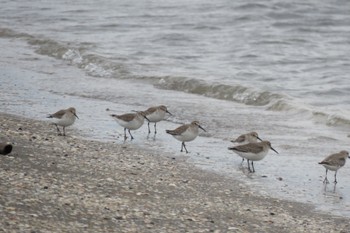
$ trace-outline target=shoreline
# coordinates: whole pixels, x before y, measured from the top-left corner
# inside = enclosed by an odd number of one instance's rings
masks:
[[[259,196],[236,180],[201,169],[186,162],[185,157],[173,157],[172,155],[143,149],[130,144],[119,144],[81,139],[71,126],[67,137],[56,136],[56,130],[46,122],[28,119],[0,112],[0,137],[4,137],[14,143],[13,152],[6,156],[1,156],[0,167],[1,176],[0,197],[0,209],[2,213],[0,231],[31,232],[200,232],[350,232],[349,218],[316,212],[312,205]]]

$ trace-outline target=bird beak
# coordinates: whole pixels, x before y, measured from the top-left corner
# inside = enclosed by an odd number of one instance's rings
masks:
[[[142,113],[140,114],[149,122],[151,121],[146,117],[145,112],[141,111],[139,111],[131,110],[138,113]]]
[[[172,114],[171,114],[167,109],[166,112],[167,113],[171,115],[174,115]]]
[[[79,117],[74,113],[73,113],[76,118],[79,119]]]
[[[199,124],[198,127],[204,131],[205,132],[207,131],[201,126]]]
[[[278,154],[280,154],[271,146],[270,148],[275,152]]]
[[[261,141],[264,141],[259,137],[257,135],[257,139]]]
[[[146,116],[143,116],[149,123],[150,121]]]

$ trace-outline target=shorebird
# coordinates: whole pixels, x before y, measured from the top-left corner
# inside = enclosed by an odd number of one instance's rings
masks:
[[[261,141],[263,140],[259,137],[257,132],[252,132],[244,134],[243,134],[238,137],[238,138],[231,140],[232,143],[237,143],[241,145],[244,144],[251,143],[255,143],[259,140]],[[241,165],[243,165],[244,159],[243,157],[242,160]]]
[[[76,118],[78,118],[79,119],[77,115],[76,114],[76,110],[74,107],[70,107],[70,108],[57,111],[57,112],[48,115],[47,118],[53,118],[54,122],[51,124],[54,124],[56,126],[58,134],[58,135],[62,136],[60,135],[66,136],[65,131],[65,127],[72,126],[70,125],[74,124]],[[61,134],[61,133],[58,126],[62,126],[63,128],[63,134]]]
[[[163,105],[158,106],[152,107],[151,107],[144,111],[144,115],[148,118],[149,122],[148,123],[148,134],[152,133],[151,132],[150,128],[150,124],[151,122],[154,123],[154,134],[158,133],[157,132],[156,126],[157,122],[158,122],[164,119],[166,113],[172,115],[167,109],[167,107]]]
[[[258,140],[262,141],[263,140],[259,137],[257,132],[251,132],[249,133],[243,134],[241,135],[237,138],[233,140],[231,140],[231,142],[236,143],[242,144],[253,143],[257,142],[257,140]]]
[[[198,136],[199,130],[198,131],[199,128],[206,132],[206,130],[200,125],[198,121],[194,121],[190,123],[192,124],[186,124],[179,127],[173,130],[166,130],[166,134],[167,133],[171,135],[178,140],[182,142],[181,149],[180,151],[183,152],[183,148],[185,149],[186,153],[188,153],[187,149],[185,145],[185,142],[188,142],[193,140]]]
[[[272,147],[270,142],[268,141],[263,141],[261,142],[249,143],[244,145],[240,145],[233,147],[229,147],[228,149],[233,151],[239,155],[241,157],[247,159],[249,172],[255,172],[255,167],[254,169],[253,161],[258,161],[263,159],[267,154],[269,150],[270,149],[277,153],[278,155],[278,152]],[[249,161],[251,161],[252,170],[250,167]]]
[[[344,166],[346,162],[346,157],[350,158],[349,153],[348,151],[343,150],[338,153],[332,154],[326,157],[323,161],[319,162],[319,164],[323,165],[326,169],[326,175],[324,180],[323,183],[329,183],[328,179],[327,178],[327,174],[328,170],[335,171],[335,173],[334,178],[335,178],[334,182],[336,185],[337,181],[336,177],[338,169]]]
[[[125,142],[127,138],[126,133],[127,128],[130,135],[132,141],[134,138],[131,133],[130,130],[136,130],[140,128],[143,124],[144,123],[144,119],[148,120],[148,119],[143,112],[137,112],[135,113],[129,113],[121,115],[111,114],[111,115],[117,122],[117,123],[123,127],[124,127],[124,140]]]

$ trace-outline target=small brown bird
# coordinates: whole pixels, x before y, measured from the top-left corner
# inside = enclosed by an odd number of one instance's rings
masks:
[[[259,140],[261,141],[263,140],[259,137],[257,132],[252,132],[244,134],[241,135],[237,138],[233,140],[231,140],[231,142],[240,144],[255,143]],[[242,160],[241,165],[243,165],[244,159],[243,157]]]
[[[261,137],[260,139],[257,132],[251,132],[249,133],[243,134],[241,135],[237,138],[233,140],[231,140],[231,142],[236,143],[245,144],[250,143],[254,143],[258,141],[256,140],[258,140],[262,141]]]
[[[183,147],[185,150],[187,154],[188,152],[186,148],[185,143],[193,140],[198,136],[199,132],[199,128],[206,132],[206,130],[200,125],[198,121],[194,121],[190,123],[192,124],[186,124],[179,127],[173,130],[166,130],[166,134],[167,133],[171,135],[178,140],[182,142],[181,150],[179,151],[183,152]]]
[[[111,115],[117,122],[117,123],[123,127],[124,127],[124,142],[127,138],[126,133],[127,128],[132,141],[134,138],[131,133],[130,130],[136,130],[140,128],[143,124],[144,123],[144,119],[148,120],[148,119],[143,112],[137,112],[135,113],[129,113],[121,115],[111,114]]]
[[[277,153],[278,155],[278,152],[273,148],[272,147],[270,142],[268,141],[261,141],[263,142],[250,143],[233,147],[229,147],[228,149],[233,151],[241,157],[247,159],[248,165],[248,170],[251,172],[255,172],[255,167],[254,169],[253,161],[258,161],[263,159],[267,154],[269,150],[270,149]],[[252,170],[250,167],[249,161],[251,161]]]
[[[78,118],[79,119],[77,115],[76,114],[76,110],[74,107],[70,107],[70,108],[57,111],[57,112],[48,115],[48,118],[52,118],[54,121],[55,122],[51,123],[55,125],[57,129],[58,135],[61,135],[66,136],[65,132],[65,128],[74,124],[76,118]],[[58,126],[62,126],[63,128],[63,133],[62,135],[58,127]]]
[[[168,115],[172,115],[167,109],[167,107],[163,105],[161,105],[159,106],[151,107],[147,109],[147,110],[143,112],[148,119],[149,120],[148,125],[148,134],[152,133],[151,132],[150,128],[150,124],[151,122],[154,123],[154,134],[157,134],[156,124],[162,120],[164,119],[166,113],[170,114]]]
[[[335,171],[335,173],[334,178],[335,178],[334,182],[336,185],[337,181],[336,177],[337,173],[338,169],[339,169],[344,166],[346,162],[346,158],[350,158],[349,153],[348,151],[343,150],[338,153],[332,154],[325,158],[323,161],[319,162],[319,164],[323,165],[326,169],[326,175],[324,180],[323,183],[329,183],[327,176],[327,174],[328,170]]]

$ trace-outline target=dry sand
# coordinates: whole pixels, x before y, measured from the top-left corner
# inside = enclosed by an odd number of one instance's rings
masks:
[[[259,196],[235,180],[202,170],[186,163],[186,157],[174,157],[170,154],[161,154],[128,144],[106,143],[81,139],[71,126],[67,131],[68,137],[56,136],[56,130],[46,122],[41,122],[2,113],[0,117],[0,137],[13,142],[14,146],[12,153],[6,156],[0,156],[0,232],[218,232],[350,232],[349,218],[339,217],[316,212],[312,206]]]

